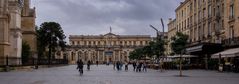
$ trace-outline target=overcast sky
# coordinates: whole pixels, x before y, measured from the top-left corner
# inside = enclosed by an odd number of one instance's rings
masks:
[[[32,0],[31,6],[36,7],[37,15],[36,22],[38,26],[44,22],[50,21],[54,21],[60,23],[67,37],[70,35],[94,35],[105,34],[110,31],[110,25],[112,28],[112,32],[116,34],[131,35],[148,35],[155,36],[155,31],[149,27],[149,24],[152,24],[160,30],[162,29],[161,25],[160,18],[164,18],[164,23],[167,29],[168,18],[175,17],[175,10],[176,8],[182,0]]]

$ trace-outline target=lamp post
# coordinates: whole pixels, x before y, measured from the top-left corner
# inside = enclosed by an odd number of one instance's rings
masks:
[[[159,30],[154,27],[155,26],[150,25],[148,25],[156,31],[156,35],[158,35],[156,37],[158,41],[159,38]]]
[[[151,25],[149,26],[152,28],[156,31],[157,37],[156,36],[157,40],[157,41],[161,38],[164,42],[164,26],[163,19],[161,17],[162,31],[163,29],[162,35],[159,36],[159,32],[160,32],[158,29]],[[163,71],[162,67],[163,69],[163,63],[164,59],[163,61],[164,57],[164,53],[163,51],[162,59],[160,64],[161,72]]]
[[[159,35],[159,30],[153,26],[151,24],[150,27],[154,29],[156,32],[156,36],[157,34],[156,39],[156,43],[161,37]],[[163,70],[162,67],[163,61],[162,59],[160,64],[159,62],[159,65],[162,73]],[[157,55],[158,61],[159,59]]]

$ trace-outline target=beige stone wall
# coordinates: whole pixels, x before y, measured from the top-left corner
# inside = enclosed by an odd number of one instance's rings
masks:
[[[225,28],[226,22],[225,20],[227,17],[224,12],[228,10],[225,7],[225,1],[231,1],[229,0],[221,0],[217,1],[213,0],[185,0],[181,5],[176,8],[176,24],[177,22],[176,30],[184,33],[189,35],[190,41],[192,43],[204,42],[221,43],[222,40],[226,37],[225,34]],[[216,18],[219,16],[221,18]]]
[[[168,39],[167,38],[168,45],[166,47],[166,55],[169,55],[173,52],[171,48],[171,42],[172,42],[171,38],[176,35],[176,19],[171,20],[173,19],[169,19],[168,27],[168,31],[167,35]]]
[[[20,58],[21,56],[21,51],[22,41],[21,20],[21,9],[18,3],[19,2],[13,1],[10,0],[9,3],[9,7],[8,7],[10,15],[10,22],[9,27],[10,31],[9,35],[10,33],[9,39],[10,37],[10,53],[9,57],[13,57]],[[17,61],[16,63],[18,63]]]
[[[19,4],[18,0],[1,0],[0,3],[0,58],[6,57],[6,56],[10,57],[19,58],[21,57],[21,52],[22,40],[23,38],[29,41],[30,45],[33,50],[31,51],[36,51],[36,46],[35,27],[35,9],[30,9],[29,6],[30,0],[24,0],[24,5],[21,5]],[[19,61],[13,61],[8,64],[17,64],[22,63]],[[4,60],[0,59],[0,64],[4,64],[5,63]],[[23,10],[22,11],[22,6],[23,6]],[[27,32],[27,33],[25,32],[26,30]]]
[[[142,35],[144,36],[138,35],[116,35],[111,33],[107,33],[109,34],[93,36],[81,35],[71,35],[69,38],[70,46],[73,48],[68,49],[68,59],[73,65],[78,59],[82,59],[85,62],[89,60],[93,61],[94,63],[97,61],[99,61],[101,63],[106,62],[125,61],[129,61],[129,59],[128,57],[130,52],[134,50],[135,48],[142,47],[148,45],[149,41],[151,41],[151,37],[148,35]],[[114,53],[110,56],[107,55],[104,53],[108,51],[112,51]]]
[[[30,49],[31,53],[32,56],[37,54],[37,41],[35,27],[35,8],[31,9],[33,8],[30,8],[30,2],[29,0],[25,0],[24,2],[24,6],[22,12],[21,26],[23,33],[22,31],[23,37],[23,41],[25,41],[30,45],[31,51]]]
[[[9,26],[9,12],[7,12],[8,10],[8,1],[4,0],[1,0],[0,3],[0,64],[5,64],[5,60],[1,59],[7,56],[8,55],[9,55],[8,49],[9,45],[9,37],[8,39],[9,33],[8,35],[9,29],[8,30]]]
[[[237,0],[232,0],[234,2],[231,2],[231,0],[226,0],[225,2],[226,4],[225,3],[226,8],[225,9],[225,13],[226,17],[224,18],[226,18],[225,23],[225,28],[226,26],[225,31],[226,38],[238,37],[239,35],[239,23],[238,25],[239,21],[239,1]],[[232,5],[234,9],[234,14],[233,12],[234,17],[231,17],[231,12],[230,8]],[[233,30],[234,34],[232,36],[232,32]]]

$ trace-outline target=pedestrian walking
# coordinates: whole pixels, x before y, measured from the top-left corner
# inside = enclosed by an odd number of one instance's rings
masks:
[[[91,61],[89,60],[87,63],[87,70],[90,70]]]
[[[145,61],[143,64],[143,71],[146,72],[147,72],[147,63]]]
[[[83,70],[84,62],[83,64],[82,60],[78,60],[77,63],[77,68],[80,73],[80,75],[83,75]]]
[[[142,62],[138,62],[137,64],[137,68],[136,72],[141,72]]]
[[[120,70],[122,70],[123,64],[122,60],[121,62],[120,60]]]
[[[132,65],[133,65],[133,71],[136,71],[136,65],[137,67],[135,60]]]
[[[128,71],[128,62],[125,62],[125,71]]]
[[[96,61],[96,65],[98,66],[98,61]]]
[[[116,63],[116,67],[119,72],[120,69],[120,62],[118,60]]]
[[[116,63],[116,62],[113,62],[113,68],[115,71]]]

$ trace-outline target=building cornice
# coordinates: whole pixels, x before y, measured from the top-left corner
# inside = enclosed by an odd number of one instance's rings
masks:
[[[180,5],[176,8],[175,12],[179,10],[181,8],[188,2],[191,0],[185,0],[185,1],[180,3]]]

